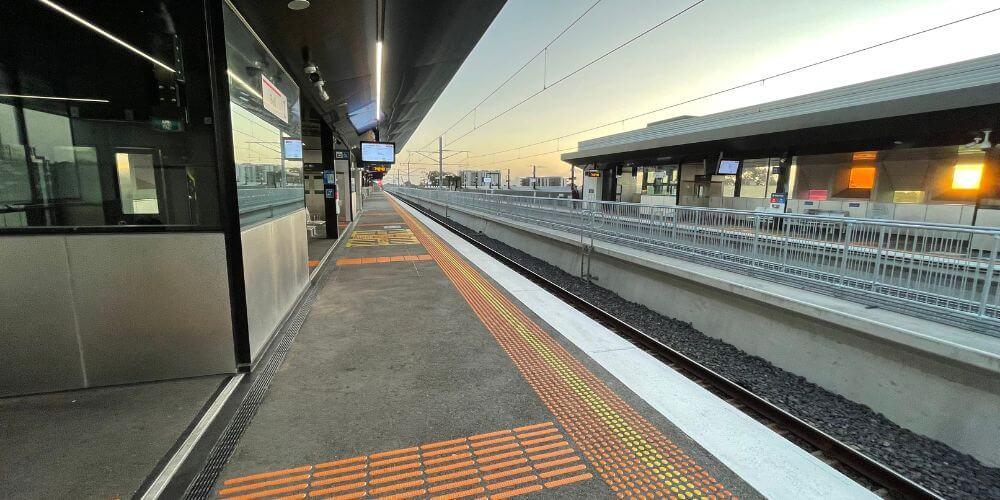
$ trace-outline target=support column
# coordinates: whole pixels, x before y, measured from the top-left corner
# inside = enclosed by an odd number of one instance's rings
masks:
[[[326,239],[339,239],[338,215],[336,211],[337,191],[334,149],[334,139],[332,130],[325,121],[321,120],[320,125],[321,151],[321,161],[323,168],[324,204],[326,225]]]

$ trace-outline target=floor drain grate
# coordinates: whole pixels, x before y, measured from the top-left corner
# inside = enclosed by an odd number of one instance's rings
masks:
[[[212,489],[224,467],[228,462],[245,431],[251,422],[268,390],[271,379],[286,357],[310,310],[325,280],[328,270],[323,270],[310,289],[302,302],[284,327],[280,338],[265,365],[259,372],[222,436],[213,448],[205,465],[195,478],[184,497],[190,500],[208,499]]]

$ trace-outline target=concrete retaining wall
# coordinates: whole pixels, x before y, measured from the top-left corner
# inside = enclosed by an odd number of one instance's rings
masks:
[[[599,242],[588,252],[578,236],[421,201],[423,206],[578,276],[589,274],[596,283],[630,301],[644,305],[664,315],[688,321],[705,334],[716,337],[847,398],[869,406],[904,427],[943,442],[990,465],[1000,466],[1000,351],[1000,340],[966,331],[785,286],[658,255]]]

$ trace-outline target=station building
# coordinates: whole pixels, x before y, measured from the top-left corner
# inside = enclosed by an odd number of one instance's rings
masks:
[[[352,224],[363,202],[365,181],[358,155],[360,140],[405,143],[501,8],[503,1],[414,3],[394,2],[390,16],[381,2],[316,2],[306,11],[293,10],[288,1],[138,0],[121,4],[83,0],[43,0],[6,3],[0,38],[0,282],[4,283],[0,312],[0,396],[33,393],[250,370],[308,288],[318,225]],[[310,198],[329,196],[333,183],[341,202],[340,220]],[[324,182],[319,174],[336,171],[336,182]],[[375,52],[384,43],[384,62]],[[386,77],[375,85],[383,66]]]
[[[579,142],[578,151],[562,154],[562,160],[585,168],[583,199],[675,206],[705,207],[742,210],[768,210],[772,199],[788,201],[782,212],[1000,227],[1000,154],[991,131],[1000,129],[1000,56],[995,55],[704,116],[683,116],[648,124],[645,128]]]

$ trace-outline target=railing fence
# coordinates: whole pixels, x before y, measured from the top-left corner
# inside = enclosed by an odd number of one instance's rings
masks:
[[[395,187],[387,189],[395,194],[572,233],[579,238],[597,240],[657,253],[843,298],[993,335],[1000,336],[1000,230],[967,226],[740,211],[724,209],[648,205]]]

